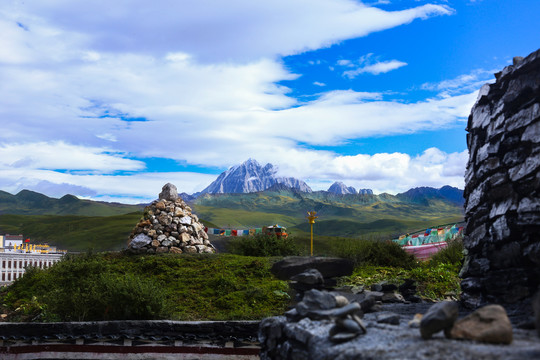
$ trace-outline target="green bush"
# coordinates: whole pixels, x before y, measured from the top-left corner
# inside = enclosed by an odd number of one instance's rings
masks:
[[[260,319],[281,314],[286,310],[289,300],[286,292],[288,287],[286,282],[278,280],[270,273],[271,259],[232,255],[197,254],[130,255],[119,253],[70,255],[50,268],[44,269],[31,268],[11,285],[0,289],[0,305],[2,312],[8,313],[8,321],[84,321],[140,319],[204,320]]]
[[[462,237],[459,237],[453,240],[448,241],[448,246],[440,251],[433,255],[430,261],[433,264],[452,264],[459,267],[463,264],[464,255],[463,252],[464,249]]]
[[[30,304],[29,300],[38,297],[43,310],[48,310],[42,316],[44,320],[71,321],[147,319],[156,319],[161,317],[163,312],[165,297],[162,287],[149,280],[141,278],[133,274],[123,274],[113,271],[110,266],[99,257],[89,254],[76,256],[70,255],[49,269],[45,270],[33,268],[28,269],[23,277],[10,287],[3,301],[14,306],[22,304]]]
[[[352,260],[356,267],[366,265],[394,267],[411,268],[416,266],[416,260],[412,255],[408,254],[398,245],[392,242],[363,239],[341,239],[333,244],[331,251],[332,255]]]
[[[229,242],[228,247],[228,252],[239,255],[248,256],[264,257],[281,256],[292,256],[299,255],[300,253],[298,246],[292,237],[285,238],[268,235],[256,235],[254,236],[250,236],[240,237]]]

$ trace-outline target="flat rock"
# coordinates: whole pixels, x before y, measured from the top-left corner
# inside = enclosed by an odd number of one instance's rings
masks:
[[[136,235],[132,240],[129,246],[134,249],[139,249],[151,243],[153,239],[145,234],[140,234]]]
[[[399,325],[400,321],[400,315],[392,312],[380,312],[376,314],[377,318],[377,323],[380,323],[394,325]]]
[[[511,344],[513,336],[512,326],[505,310],[501,305],[487,305],[477,310],[465,317],[455,322],[450,332],[450,337],[454,339],[464,339],[497,344]]]
[[[272,273],[281,280],[288,280],[295,275],[299,274],[309,269],[315,269],[319,271],[325,279],[335,277],[348,276],[352,274],[354,268],[353,264],[350,260],[338,258],[316,257],[288,257],[278,262],[274,263],[271,269]]]
[[[299,283],[311,285],[321,285],[325,282],[324,281],[322,274],[316,269],[309,269],[299,274],[292,276],[290,280],[299,282]]]

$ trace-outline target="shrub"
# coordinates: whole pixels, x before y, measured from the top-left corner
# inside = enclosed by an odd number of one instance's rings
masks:
[[[332,255],[352,260],[356,266],[371,265],[393,267],[411,268],[416,266],[416,260],[412,255],[408,254],[398,245],[392,242],[363,239],[342,239],[334,243],[331,250]]]
[[[462,237],[459,237],[453,240],[448,241],[448,246],[435,254],[431,258],[430,262],[434,264],[452,264],[461,267],[464,257],[463,251],[464,249]]]
[[[257,235],[251,236],[240,237],[231,241],[228,245],[228,251],[234,254],[246,256],[268,257],[275,256],[292,256],[300,254],[299,248],[292,237],[285,238],[267,235]]]
[[[8,315],[8,321],[84,321],[142,319],[207,320],[258,319],[283,313],[288,306],[287,283],[277,279],[270,273],[271,259],[224,254],[199,254],[127,255],[120,253],[70,255],[50,268],[44,269],[31,268],[11,285],[0,289],[0,310]]]

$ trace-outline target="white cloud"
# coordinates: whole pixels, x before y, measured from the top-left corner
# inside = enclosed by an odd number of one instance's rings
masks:
[[[206,62],[253,61],[265,57],[272,58],[276,55],[288,55],[329,46],[343,40],[364,36],[370,33],[409,23],[416,19],[426,19],[430,17],[453,14],[453,10],[446,6],[428,4],[400,11],[386,11],[351,0],[283,0],[261,1],[232,0],[225,2],[220,0],[198,1],[178,1],[174,0],[151,2],[144,0],[97,0],[91,1],[52,0],[45,2],[5,3],[3,7],[4,16],[24,24],[32,31],[37,26],[54,25],[54,29],[65,29],[69,33],[82,37],[89,47],[98,52],[145,53],[159,56],[172,52],[180,52],[192,55],[198,60]],[[21,53],[22,58],[28,59],[28,54]],[[50,36],[65,34],[51,32]]]
[[[372,155],[360,154],[353,156],[344,156],[322,151],[280,148],[273,154],[267,154],[261,158],[261,162],[271,161],[278,164],[281,174],[303,179],[316,190],[326,190],[333,181],[339,180],[357,188],[371,188],[376,193],[386,192],[395,194],[419,186],[428,186],[439,187],[449,184],[463,189],[464,183],[463,175],[468,157],[467,151],[448,154],[433,147],[414,157],[403,153],[381,153]],[[23,189],[38,191],[50,196],[59,197],[67,193],[98,200],[131,203],[147,202],[156,198],[163,185],[168,182],[175,184],[180,192],[194,193],[201,190],[217,178],[217,175],[188,172],[140,172],[128,175],[118,175],[83,173],[68,173],[25,166],[19,167],[4,167],[0,173],[0,188],[13,194]]]
[[[354,70],[344,71],[343,75],[351,79],[354,78],[360,74],[365,73],[369,73],[375,75],[388,72],[399,68],[407,65],[407,63],[396,60],[392,60],[390,61],[386,61],[360,67]]]
[[[322,87],[326,86],[326,84],[321,82],[316,81],[312,83],[317,86]]]
[[[35,169],[17,168],[13,168],[0,171],[0,188],[13,194],[25,189],[41,192],[49,196],[58,197],[68,193],[87,198],[104,201],[113,201],[127,203],[142,203],[156,199],[163,185],[168,182],[175,184],[180,192],[193,193],[202,189],[217,177],[216,176],[191,172],[165,172],[139,173],[119,176],[115,175],[77,174],[64,173],[56,171]]]
[[[429,4],[401,11],[389,12],[349,0],[209,1],[194,2],[170,1],[151,2],[139,0],[95,1],[50,0],[46,2],[5,2],[0,5],[0,135],[0,188],[13,192],[25,188],[41,189],[55,195],[65,191],[78,191],[77,195],[129,199],[153,199],[166,181],[175,182],[180,191],[195,192],[209,184],[216,176],[193,173],[147,173],[143,162],[130,158],[159,157],[205,166],[225,167],[239,163],[248,157],[279,164],[287,163],[294,153],[307,164],[295,167],[298,177],[310,177],[306,169],[328,160],[335,165],[327,168],[327,175],[342,176],[350,161],[327,152],[301,149],[298,144],[333,145],[358,137],[412,132],[422,129],[436,129],[465,119],[476,94],[471,94],[407,103],[384,100],[383,94],[345,90],[322,92],[313,102],[301,103],[288,95],[291,90],[278,83],[299,77],[286,69],[279,57],[329,46],[338,42],[434,16],[451,14],[449,7]],[[384,72],[404,65],[397,60],[379,61],[368,54],[353,65],[368,72]],[[408,164],[404,155],[382,154],[373,158],[395,170]],[[367,182],[387,178],[386,169],[364,173]],[[117,176],[118,171],[133,173]],[[351,65],[344,59],[340,66]]]
[[[353,156],[329,156],[325,159],[319,159],[317,165],[315,173],[311,170],[305,175],[312,177],[306,182],[316,190],[326,190],[333,181],[342,181],[349,186],[353,186],[358,189],[365,188],[372,189],[376,194],[385,192],[393,194],[406,191],[411,188],[422,186],[428,186],[439,188],[445,185],[450,185],[460,188],[464,188],[464,172],[468,157],[468,151],[448,154],[431,147],[416,157],[401,153],[385,153],[370,155],[361,154]]]
[[[145,167],[144,163],[126,158],[127,154],[105,148],[97,148],[68,144],[59,140],[58,142],[49,143],[43,142],[18,144],[16,143],[8,144],[0,144],[0,169],[6,170],[10,168],[39,169],[50,169],[107,173],[118,171],[132,171],[141,170]]]
[[[498,70],[489,70],[477,69],[468,74],[464,74],[452,79],[448,79],[434,83],[425,83],[421,85],[421,89],[426,90],[439,92],[439,95],[445,97],[471,92],[479,88],[486,83],[491,83],[495,81],[494,74]]]
[[[377,75],[382,73],[386,73],[390,71],[395,70],[407,65],[407,63],[400,61],[396,60],[384,61],[379,61],[377,56],[376,58],[373,53],[368,53],[368,54],[361,56],[357,61],[353,61],[344,59],[338,61],[337,65],[344,67],[351,68],[355,68],[353,69],[344,71],[342,75],[351,79],[352,79],[363,73],[369,73],[373,75]]]

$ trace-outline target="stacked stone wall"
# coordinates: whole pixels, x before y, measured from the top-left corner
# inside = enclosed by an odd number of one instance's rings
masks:
[[[496,74],[496,82],[482,86],[478,99],[469,116],[467,141],[469,150],[469,158],[465,179],[465,213],[466,225],[464,243],[468,253],[462,272],[462,301],[473,308],[489,302],[512,304],[529,300],[540,284],[540,93],[540,49],[525,58],[515,58],[513,65]]]

